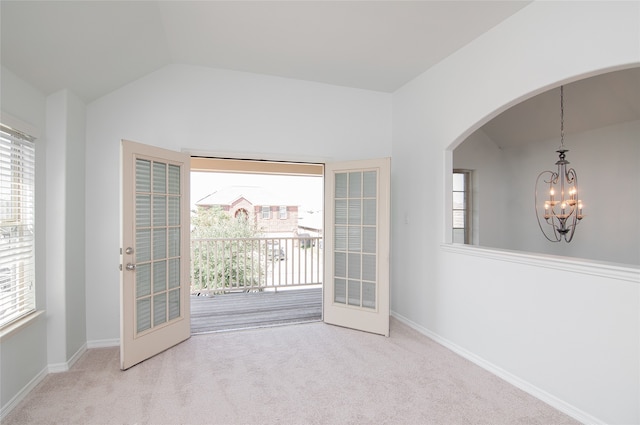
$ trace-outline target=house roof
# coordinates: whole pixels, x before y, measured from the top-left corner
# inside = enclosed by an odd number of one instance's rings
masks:
[[[294,206],[298,205],[295,200],[291,199],[287,196],[279,193],[274,193],[262,187],[254,186],[230,186],[215,191],[196,202],[196,206],[223,205],[231,205],[239,199],[244,198],[255,206],[277,206],[281,205]]]

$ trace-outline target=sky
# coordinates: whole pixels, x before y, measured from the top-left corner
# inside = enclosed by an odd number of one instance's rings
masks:
[[[323,209],[323,176],[297,176],[262,174],[223,173],[213,172],[191,172],[191,203],[193,207],[197,201],[218,190],[231,186],[255,186],[262,187],[273,193],[278,193],[280,189],[293,199],[297,205],[301,207],[301,211],[319,211]]]

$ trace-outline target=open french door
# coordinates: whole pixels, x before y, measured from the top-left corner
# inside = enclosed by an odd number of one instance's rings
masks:
[[[121,317],[120,367],[124,370],[189,338],[190,334],[190,288],[189,269],[190,265],[189,228],[189,169],[190,157],[184,154],[123,140],[121,145],[122,159],[122,176]]]
[[[328,323],[388,336],[389,326],[390,193],[390,158],[325,164],[325,227],[324,321]]]

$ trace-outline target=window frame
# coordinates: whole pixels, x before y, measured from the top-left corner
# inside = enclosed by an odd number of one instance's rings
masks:
[[[0,291],[0,330],[5,331],[11,328],[20,320],[36,311],[35,278],[35,175],[36,149],[35,138],[0,122],[0,201],[2,208],[0,215],[0,227],[2,234],[0,241],[0,257],[6,260],[0,268],[6,276],[2,279]]]
[[[265,220],[271,219],[271,206],[261,206],[261,217],[264,221]]]
[[[287,206],[283,205],[282,204],[279,208],[278,215],[279,219],[284,220],[288,219],[288,210]]]
[[[459,174],[463,176],[464,189],[460,191],[455,189],[455,181],[452,185],[452,202],[451,206],[452,216],[451,231],[453,243],[461,243],[456,241],[455,230],[463,229],[463,244],[471,244],[472,230],[471,232],[472,214],[472,170],[464,169],[453,169],[453,175]],[[456,221],[454,217],[456,211],[463,211],[464,215],[463,223],[463,227],[456,227]],[[463,208],[456,208],[454,203],[455,193],[463,193]]]

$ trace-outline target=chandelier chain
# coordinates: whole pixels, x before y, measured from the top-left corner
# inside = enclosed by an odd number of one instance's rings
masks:
[[[561,103],[560,107],[561,111],[561,147],[564,148],[564,103],[563,86],[560,87],[561,94],[560,98],[561,100],[560,104]]]

